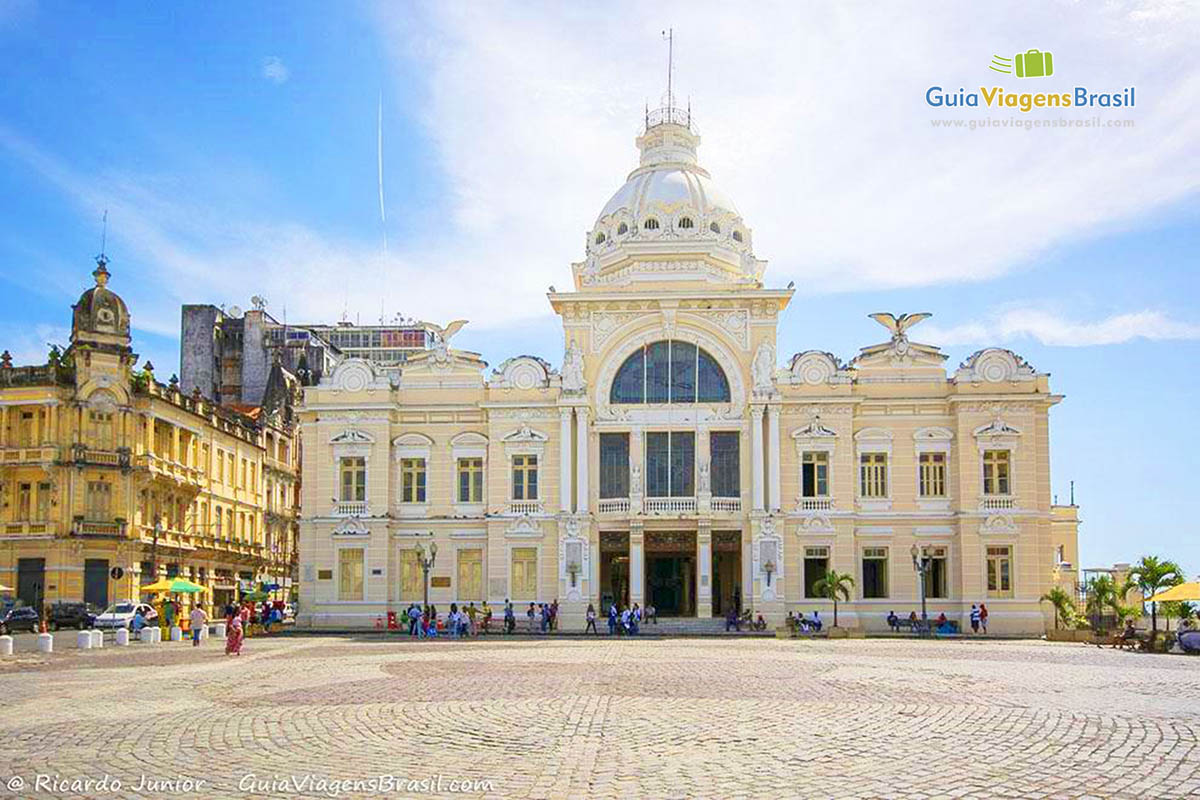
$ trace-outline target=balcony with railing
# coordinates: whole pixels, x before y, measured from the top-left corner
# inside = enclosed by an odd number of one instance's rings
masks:
[[[511,500],[508,504],[507,514],[511,516],[521,516],[540,515],[544,513],[544,505],[542,501],[538,500]]]
[[[1016,508],[1016,499],[1010,496],[994,495],[985,495],[980,498],[980,503],[979,507],[981,511],[987,511],[1010,510]]]
[[[834,502],[832,498],[826,497],[800,497],[798,503],[799,510],[803,512],[822,512],[834,510]]]
[[[126,523],[122,521],[101,521],[77,519],[75,523],[74,532],[76,536],[95,538],[126,538]]]
[[[187,484],[199,487],[203,486],[203,472],[200,468],[191,467],[181,462],[152,453],[145,456],[152,475],[165,477],[181,484]]]
[[[712,497],[710,503],[712,511],[718,513],[740,513],[742,506],[741,497]]]
[[[333,516],[344,517],[363,517],[368,515],[368,503],[365,501],[335,501],[333,511]]]
[[[597,505],[597,513],[604,515],[629,515],[631,504],[629,497],[623,498],[603,498],[598,500]]]
[[[697,502],[695,497],[646,497],[643,502],[644,514],[695,514],[697,509]]]
[[[54,445],[39,445],[35,446],[16,446],[0,449],[0,463],[7,464],[27,464],[50,463],[58,459],[58,447]]]
[[[0,539],[9,540],[53,538],[57,532],[57,523],[50,521],[16,521],[5,523],[0,528]]]

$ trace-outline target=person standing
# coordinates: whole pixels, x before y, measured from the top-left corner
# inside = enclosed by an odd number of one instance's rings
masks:
[[[599,635],[596,626],[596,613],[593,605],[589,603],[586,613],[586,621],[585,634],[589,630],[595,635]]]
[[[474,638],[477,634],[476,618],[478,614],[478,610],[475,606],[473,601],[471,601],[467,609],[467,614],[469,622],[469,635]]]
[[[514,632],[516,623],[514,609],[511,602],[507,598],[505,602],[504,617],[505,633],[510,635]]]
[[[526,613],[527,621],[527,633],[533,633],[535,629],[535,603],[530,602]]]
[[[196,605],[191,612],[189,621],[190,623],[190,630],[194,647],[199,646],[201,641],[202,633],[206,626],[208,621],[208,617],[206,613],[200,605]]]
[[[729,632],[731,628],[732,628],[740,632],[740,618],[735,605],[731,604],[726,614],[726,632]]]
[[[553,601],[549,608],[549,613],[550,631],[557,631],[557,625],[559,605],[556,597]]]
[[[982,603],[980,604],[979,619],[980,625],[982,629],[982,632],[985,636],[988,632],[987,628],[988,612],[985,605]]]
[[[978,608],[975,604],[972,604],[969,617],[970,623],[973,633],[978,633],[980,625],[980,612]]]
[[[244,637],[244,628],[241,616],[233,616],[227,632],[225,655],[231,655],[240,656]]]
[[[608,612],[608,628],[610,636],[616,634],[618,617],[618,611],[615,603],[611,603]]]

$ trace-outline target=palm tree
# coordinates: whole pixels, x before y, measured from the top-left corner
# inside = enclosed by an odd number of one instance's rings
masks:
[[[1056,586],[1039,598],[1039,602],[1049,602],[1055,609],[1055,629],[1058,630],[1060,619],[1068,625],[1075,615],[1075,608],[1071,596],[1061,587]]]
[[[1128,580],[1141,589],[1143,597],[1150,597],[1162,589],[1182,583],[1184,579],[1182,568],[1175,562],[1168,560],[1161,560],[1155,556],[1143,556],[1140,561],[1129,570]],[[1157,602],[1151,602],[1152,629],[1151,640],[1157,636]]]
[[[1099,629],[1101,617],[1106,609],[1119,607],[1117,588],[1111,576],[1107,575],[1100,575],[1088,583],[1085,608],[1087,613],[1094,617],[1093,627]]]
[[[832,600],[834,607],[834,615],[833,628],[838,627],[838,603],[839,595],[843,600],[850,601],[850,586],[854,585],[854,578],[849,573],[840,573],[830,568],[814,584],[814,588],[819,596]]]

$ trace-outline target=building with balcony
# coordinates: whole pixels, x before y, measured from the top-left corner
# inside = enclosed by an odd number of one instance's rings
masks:
[[[70,345],[64,353],[53,351],[46,365],[14,366],[6,350],[0,362],[0,583],[14,587],[20,601],[29,605],[83,600],[99,606],[138,595],[138,587],[162,577],[182,576],[212,589],[205,599],[216,607],[236,598],[239,586],[265,581],[290,588],[297,558],[299,457],[292,416],[292,393],[279,367],[271,371],[262,406],[234,409],[212,403],[198,392],[184,393],[174,378],[166,384],[157,381],[149,362],[139,371],[131,346],[129,310],[110,288],[106,260],[100,258],[94,284],[74,306]]]
[[[833,611],[817,590],[818,579],[830,568],[854,577],[851,598],[838,609],[842,625],[883,630],[888,612],[921,611],[922,591],[931,617],[943,613],[965,625],[972,604],[987,603],[994,632],[1041,632],[1050,618],[1037,599],[1056,581],[1055,566],[1073,549],[1078,517],[1051,509],[1048,411],[1060,401],[1045,375],[1005,348],[982,349],[949,373],[941,350],[908,337],[925,315],[871,315],[887,329],[885,341],[865,347],[848,363],[818,348],[779,360],[776,331],[794,291],[764,285],[765,262],[755,256],[751,229],[697,160],[698,135],[689,113],[670,107],[650,114],[637,141],[641,162],[603,208],[586,236],[584,260],[573,265],[574,291],[547,294],[565,334],[560,367],[532,355],[510,358],[489,373],[477,354],[450,348],[454,327],[436,333],[433,346],[390,372],[366,359],[345,359],[306,392],[300,416],[305,445],[301,542],[301,625],[367,627],[425,596],[418,548],[437,543],[429,597],[443,611],[450,603],[560,602],[565,625],[580,624],[589,602],[602,614],[609,604],[655,606],[660,616],[719,617],[732,608],[749,608],[778,624],[791,612]]]

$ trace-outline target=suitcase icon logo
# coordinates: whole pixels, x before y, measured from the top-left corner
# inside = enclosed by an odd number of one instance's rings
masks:
[[[1035,49],[1031,49],[1023,53],[1019,53],[1012,58],[994,55],[989,66],[993,71],[1009,74],[1015,74],[1019,78],[1047,77],[1053,75],[1053,62],[1052,53]]]

